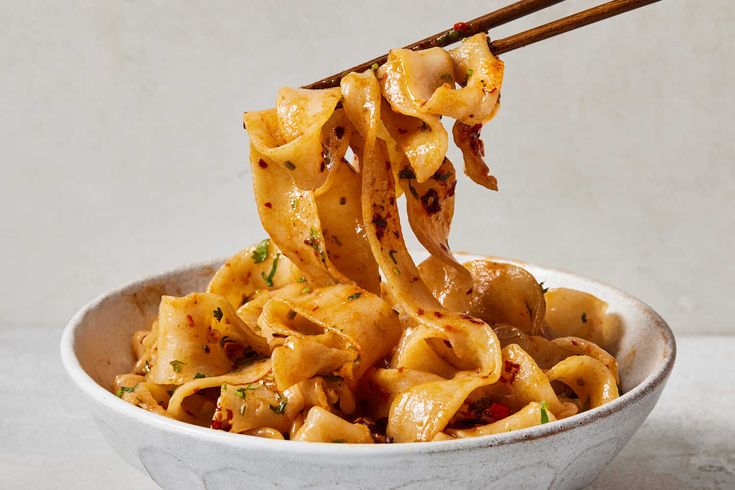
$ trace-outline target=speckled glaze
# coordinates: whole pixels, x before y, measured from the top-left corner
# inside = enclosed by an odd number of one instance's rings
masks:
[[[592,482],[628,441],[657,403],[675,359],[675,342],[669,327],[656,312],[630,295],[600,283],[570,273],[505,259],[494,259],[522,265],[549,287],[568,287],[589,292],[610,303],[608,312],[618,315],[622,330],[616,353],[619,362],[624,395],[609,404],[563,420],[507,434],[453,441],[384,445],[325,444],[270,440],[202,428],[149,413],[120,400],[109,389],[116,374],[128,371],[134,361],[129,346],[133,331],[148,327],[156,314],[161,294],[180,295],[203,289],[221,261],[187,267],[136,282],[101,296],[79,311],[68,324],[62,338],[61,355],[68,373],[89,402],[90,415],[112,447],[128,463],[146,473],[164,489],[201,489],[340,488],[423,489],[432,488],[580,488]]]

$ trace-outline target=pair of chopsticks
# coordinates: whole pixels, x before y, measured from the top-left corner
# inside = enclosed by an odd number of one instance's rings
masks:
[[[489,42],[490,51],[495,55],[505,53],[617,15],[661,0],[614,0],[609,2],[517,34]],[[406,46],[406,49],[417,50],[435,47],[445,47],[462,39],[507,23],[563,1],[564,0],[522,0],[467,22],[458,22],[451,28]],[[387,58],[386,54],[303,87],[309,89],[321,89],[339,86],[341,78],[354,71],[359,73],[386,62]]]

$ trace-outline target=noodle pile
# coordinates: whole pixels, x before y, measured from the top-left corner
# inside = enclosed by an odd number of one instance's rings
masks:
[[[392,50],[385,65],[343,77],[339,88],[320,90],[281,88],[274,109],[245,114],[256,202],[268,239],[231,257],[215,274],[205,292],[161,299],[159,313],[150,330],[135,333],[132,346],[138,361],[132,373],[117,376],[114,390],[126,401],[159,414],[213,429],[278,439],[325,442],[370,443],[429,441],[481,436],[525,428],[560,419],[603,404],[618,396],[617,361],[603,349],[613,342],[614,318],[606,313],[607,304],[588,294],[568,289],[545,290],[530,273],[518,266],[484,259],[459,264],[447,243],[453,214],[457,171],[446,155],[449,137],[442,123],[443,115],[456,119],[451,135],[463,154],[465,175],[485,188],[498,189],[485,162],[480,130],[497,112],[504,65],[489,52],[485,34],[477,34],[454,49]],[[409,226],[431,256],[417,267],[406,248],[397,204],[405,196]]]

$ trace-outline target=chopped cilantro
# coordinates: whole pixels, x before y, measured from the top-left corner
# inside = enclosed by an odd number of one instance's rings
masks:
[[[264,239],[255,246],[251,255],[252,260],[257,264],[264,262],[268,258],[269,252],[269,247],[270,239]]]
[[[132,387],[122,386],[116,391],[116,395],[121,398],[124,393],[130,393],[134,392],[135,388],[136,387]]]
[[[206,378],[206,375],[202,373],[196,373],[193,377],[193,379],[197,379]]]
[[[241,388],[243,387],[239,388],[235,391],[235,394],[241,398],[245,399],[246,397],[245,388]]]
[[[296,169],[296,166],[290,161],[288,160],[284,162],[284,166],[288,169],[292,171]]]
[[[401,272],[399,268],[397,267],[393,267],[393,272],[397,275],[401,275]]]
[[[276,405],[269,405],[270,409],[276,414],[280,415],[284,413],[286,409],[288,403],[287,399],[282,397],[283,396],[279,394],[280,402]]]
[[[169,363],[175,373],[180,373],[181,371],[181,366],[187,364],[178,360],[174,360]]]
[[[273,287],[273,278],[276,272],[278,264],[279,259],[281,254],[277,253],[273,261],[272,267],[269,273],[266,276],[265,272],[261,272],[262,277],[268,287]]]
[[[213,311],[213,316],[218,320],[216,321],[221,321],[223,317],[223,313],[220,307],[218,307],[214,310]]]
[[[360,297],[362,293],[360,292],[358,292],[348,296],[347,300],[351,301],[360,298]]]
[[[466,77],[468,79],[473,75],[473,71],[471,68],[467,70]]]
[[[437,172],[434,176],[435,179],[440,181],[445,182],[452,176],[452,171],[448,171],[444,174],[440,174],[442,173]]]
[[[302,293],[304,294],[308,294],[312,292],[311,288],[307,286],[302,289]]]
[[[306,279],[302,276],[301,276],[297,279],[297,283],[302,283],[306,281]]]
[[[375,69],[376,71],[379,67],[378,63],[373,63],[371,66],[371,70],[375,71]]]
[[[541,405],[540,409],[541,413],[541,424],[549,423],[549,419],[547,411],[549,407],[548,408],[548,403],[545,401],[543,401],[539,404]]]

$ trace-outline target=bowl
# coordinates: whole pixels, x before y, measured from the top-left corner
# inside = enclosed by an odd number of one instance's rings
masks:
[[[265,439],[203,428],[160,416],[128,404],[109,391],[115,375],[129,371],[134,362],[130,346],[132,332],[148,327],[156,314],[161,295],[182,295],[204,288],[222,260],[193,265],[137,281],[99,297],[80,310],[68,324],[62,337],[61,354],[67,372],[88,401],[90,415],[110,445],[126,462],[146,473],[164,489],[313,488],[393,488],[397,489],[458,488],[579,488],[591,483],[631,438],[658,401],[675,360],[675,341],[667,324],[656,312],[633,296],[598,282],[566,272],[507,259],[492,258],[522,266],[548,287],[567,287],[592,293],[609,304],[608,312],[618,317],[621,332],[614,353],[619,361],[623,396],[605,405],[562,420],[514,432],[476,438],[436,442],[370,445],[313,443]],[[478,256],[463,255],[462,259],[474,259]]]

